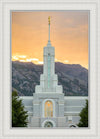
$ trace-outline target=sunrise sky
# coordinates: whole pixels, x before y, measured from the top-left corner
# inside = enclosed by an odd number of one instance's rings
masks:
[[[83,66],[84,67],[88,68],[88,40],[89,16],[89,12],[87,11],[39,11],[25,12],[21,12],[15,11],[17,12],[12,12],[12,60],[14,61],[18,60],[24,62],[32,62],[36,64],[43,64],[43,47],[47,45],[48,39],[48,16],[51,16],[51,32],[50,36],[51,40],[51,44],[55,47],[55,61],[64,62],[62,63],[71,64],[79,64]]]

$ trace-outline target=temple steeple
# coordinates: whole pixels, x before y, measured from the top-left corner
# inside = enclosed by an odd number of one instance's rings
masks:
[[[36,86],[36,88],[35,92],[38,93],[51,93],[49,92],[54,93],[62,93],[62,86],[58,85],[58,77],[55,73],[55,48],[51,45],[50,38],[50,15],[48,18],[48,30],[49,28],[48,35],[48,43],[46,47],[45,45],[43,52],[44,62],[43,69],[43,73],[40,77],[40,85]]]

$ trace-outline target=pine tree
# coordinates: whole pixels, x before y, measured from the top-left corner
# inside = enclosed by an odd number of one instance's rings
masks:
[[[27,120],[28,114],[27,116],[27,111],[24,110],[24,105],[23,107],[22,101],[23,100],[19,99],[17,92],[13,91],[12,94],[12,127],[27,127],[27,122],[28,124]]]
[[[80,127],[88,127],[88,100],[86,100],[86,105],[85,106],[80,113],[80,117],[81,117],[80,121],[78,125]]]

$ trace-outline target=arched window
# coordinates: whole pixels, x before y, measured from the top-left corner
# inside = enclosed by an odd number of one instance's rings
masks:
[[[70,125],[70,128],[75,128],[77,126],[75,125]]]
[[[52,123],[48,121],[48,122],[45,123],[44,127],[49,127],[47,128],[52,127],[53,127],[53,124]]]
[[[52,102],[48,100],[48,101],[45,102],[45,117],[53,117],[53,103]]]

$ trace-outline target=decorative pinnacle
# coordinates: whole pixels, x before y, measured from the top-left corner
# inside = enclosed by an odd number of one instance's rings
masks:
[[[49,15],[48,20],[49,26],[50,24],[50,17]]]

